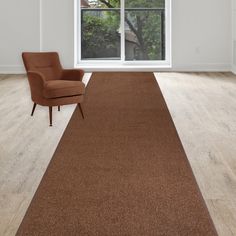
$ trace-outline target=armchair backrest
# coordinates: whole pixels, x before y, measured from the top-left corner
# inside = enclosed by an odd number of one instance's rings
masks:
[[[54,52],[26,52],[22,53],[22,56],[26,71],[41,72],[39,73],[43,74],[46,80],[56,80],[61,78],[62,74],[62,66],[61,66],[59,58],[58,53]]]

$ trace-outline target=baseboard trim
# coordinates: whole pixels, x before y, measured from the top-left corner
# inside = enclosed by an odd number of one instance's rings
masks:
[[[145,67],[140,66],[138,67],[105,67],[107,66],[99,67],[92,67],[80,66],[80,68],[83,68],[86,72],[107,71],[147,71],[158,72],[162,71],[169,72],[218,72],[227,72],[231,71],[236,74],[236,68],[231,66],[228,64],[196,64],[184,65],[178,64],[180,65],[173,65],[173,67],[172,68],[168,67],[157,67],[153,66]],[[23,66],[13,65],[0,65],[0,74],[20,74],[25,73],[25,70]]]
[[[211,63],[207,64],[193,64],[185,65],[177,64],[173,66],[172,71],[183,72],[227,72],[231,71],[231,67],[230,64],[224,64]]]
[[[23,66],[13,65],[0,65],[0,74],[21,74],[25,73],[25,70]]]
[[[231,72],[235,74],[236,74],[236,66],[232,65]]]

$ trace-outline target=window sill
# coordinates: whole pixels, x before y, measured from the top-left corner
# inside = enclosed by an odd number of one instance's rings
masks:
[[[79,68],[85,70],[86,72],[105,71],[153,71],[151,72],[160,71],[166,71],[171,69],[173,67],[169,64],[155,65],[156,64],[146,65],[129,65],[111,64],[105,64],[107,65],[102,64],[98,65],[99,64],[84,64],[83,63],[75,65],[75,68]]]

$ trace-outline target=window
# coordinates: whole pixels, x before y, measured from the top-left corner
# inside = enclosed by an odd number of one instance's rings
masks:
[[[170,27],[169,0],[82,0],[78,0],[77,4],[76,45],[77,46],[76,59],[77,64],[84,63],[103,63],[104,61],[111,62],[119,62],[120,64],[141,63],[149,64],[154,62],[169,63],[170,53]]]

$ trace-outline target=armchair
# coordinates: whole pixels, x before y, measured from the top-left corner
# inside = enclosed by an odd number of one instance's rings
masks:
[[[48,106],[49,108],[49,116],[50,126],[52,126],[52,107],[57,106],[60,112],[60,106],[64,105],[73,104],[78,104],[81,114],[84,120],[84,116],[81,104],[83,100],[85,92],[85,86],[83,82],[81,82],[84,74],[84,70],[74,69],[63,69],[60,63],[58,53],[54,52],[39,52],[41,53],[23,52],[22,56],[24,64],[26,70],[31,92],[31,98],[34,103],[32,111],[30,116],[33,116],[35,109],[37,105]]]

